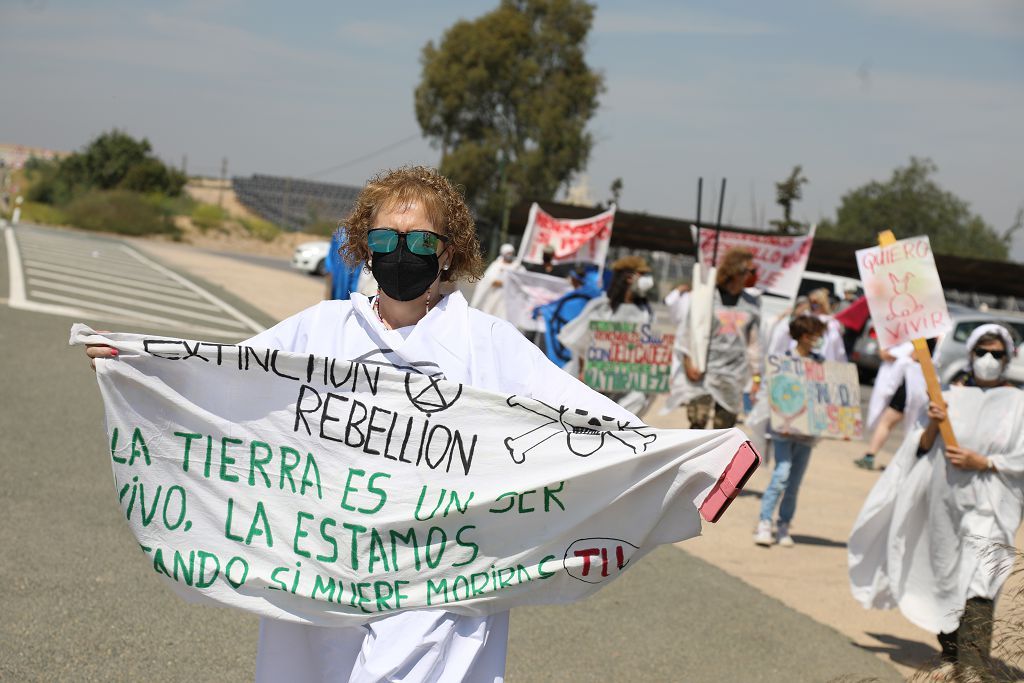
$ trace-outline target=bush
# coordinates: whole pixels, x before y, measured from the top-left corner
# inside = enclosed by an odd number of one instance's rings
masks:
[[[180,238],[180,231],[173,223],[169,215],[141,194],[121,190],[93,191],[78,196],[69,203],[65,210],[68,223],[87,230],[110,232],[135,236],[157,234],[164,234]]]
[[[63,211],[47,204],[29,201],[22,205],[21,221],[49,225],[67,225],[68,221],[67,217]]]
[[[191,212],[191,221],[204,232],[211,228],[219,228],[227,217],[226,213],[221,207],[211,204],[198,203]]]
[[[241,218],[240,221],[243,226],[252,236],[267,242],[273,241],[282,232],[280,228],[274,224],[258,217],[252,218]]]

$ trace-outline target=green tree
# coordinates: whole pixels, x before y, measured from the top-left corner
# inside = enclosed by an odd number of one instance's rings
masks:
[[[598,96],[603,90],[603,77],[589,68],[584,57],[587,36],[593,20],[594,6],[581,0],[503,0],[496,9],[474,20],[460,20],[446,31],[438,45],[429,41],[422,51],[422,79],[415,92],[415,111],[423,133],[442,151],[440,171],[466,188],[467,198],[481,217],[497,222],[506,208],[520,198],[549,199],[578,172],[585,168],[594,140],[585,128],[598,107]]]
[[[911,157],[909,165],[895,170],[887,182],[873,181],[844,195],[835,221],[826,220],[819,223],[817,234],[822,237],[860,243],[875,243],[879,232],[889,229],[899,238],[928,234],[933,250],[938,253],[1004,261],[1008,256],[1014,232],[1021,228],[1021,213],[1012,226],[1001,233],[989,225],[979,216],[971,213],[968,203],[940,187],[932,178],[939,168],[930,159]]]
[[[34,182],[29,194],[30,200],[60,205],[67,204],[76,196],[90,190],[105,190],[120,189],[144,193],[157,192],[173,196],[179,195],[186,181],[185,176],[178,170],[168,166],[151,154],[151,146],[147,139],[136,140],[124,132],[113,130],[98,136],[80,151],[54,162],[37,160],[25,168]]]
[[[801,175],[803,166],[797,165],[793,169],[789,177],[783,181],[776,184],[776,203],[783,208],[783,219],[770,221],[771,225],[775,226],[778,231],[783,233],[792,234],[802,231],[802,225],[792,219],[792,209],[794,204],[802,198],[802,186],[809,182],[807,178]]]

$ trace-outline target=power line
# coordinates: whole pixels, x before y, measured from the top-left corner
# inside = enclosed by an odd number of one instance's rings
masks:
[[[414,134],[363,155],[334,166],[304,176],[310,179],[329,174],[373,157],[401,146],[421,137],[419,134]]]

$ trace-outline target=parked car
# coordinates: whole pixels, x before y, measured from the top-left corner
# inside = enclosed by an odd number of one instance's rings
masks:
[[[1008,369],[1007,378],[1014,383],[1024,383],[1024,357],[1020,352],[1020,346],[1024,337],[1024,319],[1007,314],[984,312],[950,303],[948,307],[952,323],[952,331],[946,334],[936,348],[936,370],[942,384],[947,384],[968,365],[966,342],[971,332],[982,323],[1001,323],[1010,331],[1018,350]],[[881,363],[876,332],[873,324],[870,320],[856,342],[851,360],[857,364],[863,378],[873,378]]]
[[[292,267],[305,272],[322,276],[326,274],[326,261],[330,246],[330,241],[314,241],[300,244],[294,251],[291,263]]]

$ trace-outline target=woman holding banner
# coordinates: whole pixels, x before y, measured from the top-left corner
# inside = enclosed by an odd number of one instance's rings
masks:
[[[734,426],[742,406],[742,393],[749,379],[754,379],[751,394],[756,395],[760,381],[759,373],[762,362],[759,334],[760,316],[760,300],[746,291],[750,278],[756,275],[751,251],[739,247],[728,249],[718,267],[706,371],[700,372],[692,360],[689,317],[692,313],[692,302],[685,321],[678,328],[675,351],[680,359],[680,371],[673,380],[672,392],[666,402],[667,410],[686,403],[690,428],[705,429],[710,422],[715,430]]]
[[[963,382],[944,393],[945,406],[932,402],[928,410],[928,423],[912,430],[867,498],[848,541],[849,573],[852,593],[866,608],[899,608],[913,624],[938,635],[943,661],[965,674],[970,670],[980,680],[988,680],[994,601],[1009,574],[1014,560],[1014,538],[1024,515],[1024,394],[1005,380],[1005,372],[1015,349],[1009,332],[998,324],[984,324],[973,331],[967,342],[971,370]],[[948,417],[958,445],[946,444],[939,436],[939,424]]]
[[[458,290],[446,295],[447,285],[461,278],[478,279],[483,268],[474,223],[461,192],[432,168],[410,167],[378,174],[366,184],[345,224],[348,232],[341,251],[349,264],[366,263],[380,287],[375,297],[352,293],[350,301],[325,301],[301,312],[243,343],[252,347],[282,350],[390,366],[495,392],[526,396],[557,406],[572,406],[633,425],[640,422],[637,417],[549,363],[543,353],[507,322],[470,308]],[[342,681],[498,681],[503,680],[508,636],[508,611],[475,617],[433,609],[420,609],[377,619],[358,627],[328,628],[269,619],[261,620],[256,680],[269,682]],[[91,358],[111,358],[117,353],[109,346],[91,346],[86,351]]]
[[[651,269],[646,260],[638,256],[625,256],[615,261],[611,267],[613,274],[607,293],[591,299],[577,317],[563,327],[558,336],[559,343],[572,353],[572,359],[563,369],[574,376],[583,376],[587,351],[593,341],[589,323],[596,321],[627,322],[649,324],[654,322],[654,314],[647,300],[647,295],[653,287],[653,278],[650,274]],[[637,391],[609,394],[610,398],[633,413],[642,414],[654,396]]]

